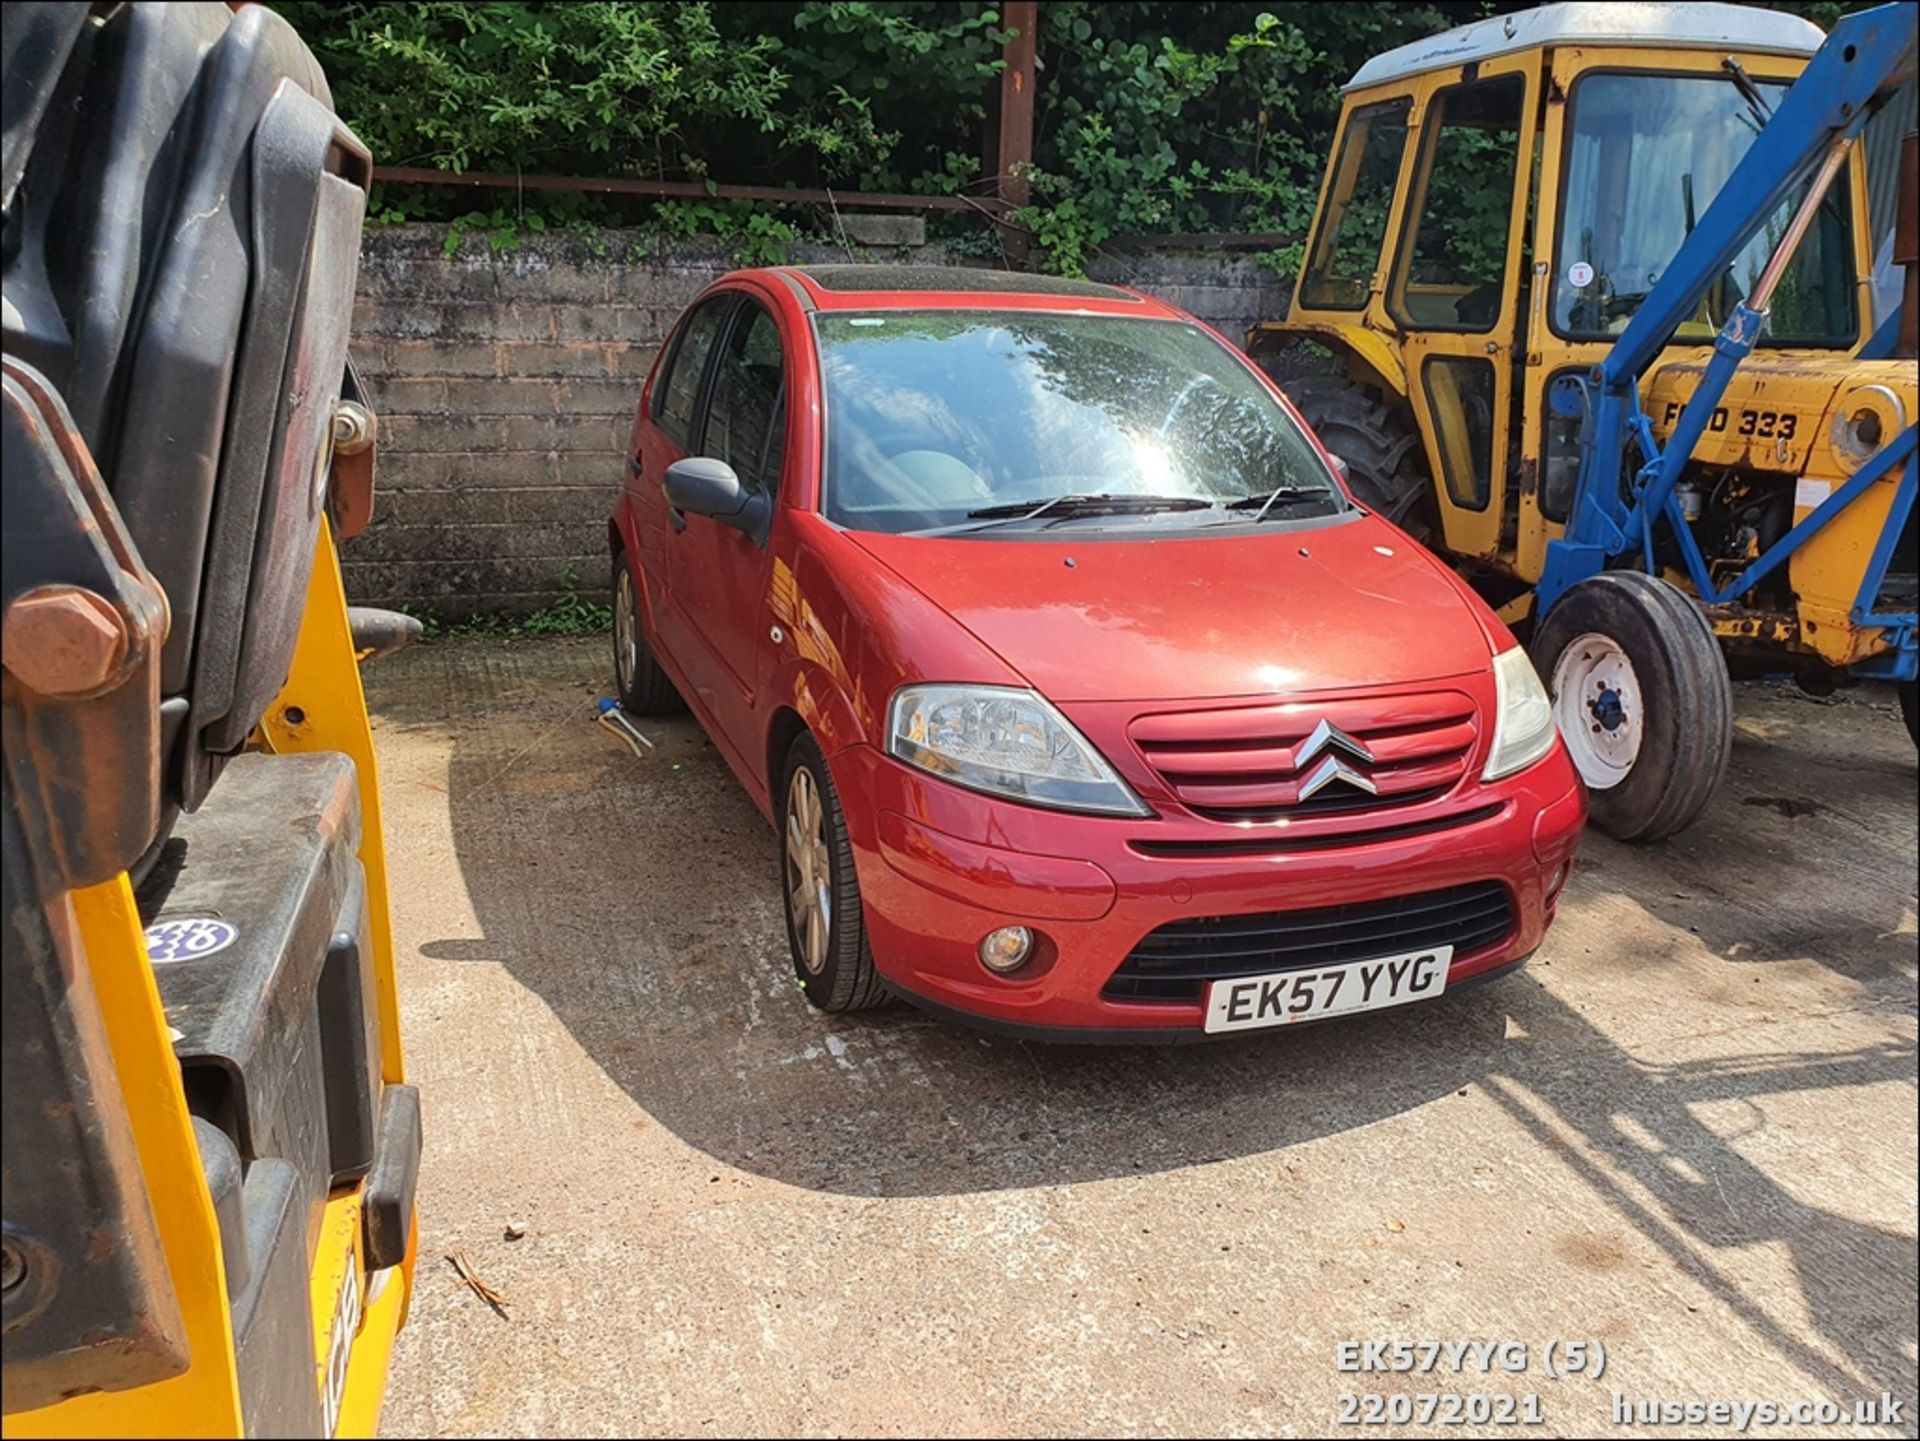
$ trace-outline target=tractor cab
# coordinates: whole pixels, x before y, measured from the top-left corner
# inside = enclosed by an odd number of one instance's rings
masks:
[[[1553,416],[1546,395],[1556,375],[1586,372],[1607,353],[1824,35],[1801,17],[1728,5],[1640,7],[1571,2],[1493,18],[1380,55],[1361,68],[1347,88],[1339,134],[1288,319],[1256,328],[1252,349],[1269,353],[1303,332],[1331,346],[1353,379],[1377,392],[1380,418],[1422,438],[1416,467],[1356,480],[1379,486],[1373,498],[1446,551],[1530,582],[1567,516],[1577,456],[1570,451],[1578,418]],[[1862,339],[1869,265],[1863,169],[1855,163],[1829,193],[1780,290],[1762,348],[1843,359]],[[1674,338],[1676,360],[1700,362],[1734,303],[1750,290],[1771,251],[1764,234],[1748,246]],[[1765,437],[1757,413],[1749,439],[1785,439],[1802,458],[1817,421],[1776,396]]]
[[[1761,142],[1771,119],[1827,37],[1802,17],[1737,5],[1561,3],[1486,19],[1372,58],[1346,86],[1341,120],[1288,318],[1255,325],[1247,343],[1343,462],[1359,497],[1449,557],[1517,625],[1535,615],[1535,589],[1575,516],[1592,382],[1744,160]],[[1651,433],[1639,456],[1665,444],[1706,370],[1719,333],[1768,277],[1758,346],[1720,395],[1675,494],[1709,578],[1738,574],[1847,481],[1875,449],[1911,426],[1920,398],[1911,361],[1861,359],[1873,327],[1866,149],[1855,125],[1824,168],[1771,201],[1749,237],[1657,322],[1667,328],[1635,383]],[[1894,508],[1898,468],[1731,604],[1715,604],[1668,539],[1648,549],[1643,568],[1695,592],[1729,662],[1825,681],[1901,647],[1900,634],[1860,621],[1862,570]],[[1911,510],[1904,543],[1888,548],[1879,589],[1912,587]],[[1333,353],[1328,366],[1300,341]]]

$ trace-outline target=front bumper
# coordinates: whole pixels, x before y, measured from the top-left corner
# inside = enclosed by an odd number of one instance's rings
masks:
[[[1138,1000],[1104,997],[1102,988],[1141,939],[1168,922],[1381,900],[1475,882],[1499,881],[1512,895],[1514,924],[1502,940],[1453,957],[1448,987],[1515,965],[1540,945],[1586,817],[1586,799],[1563,748],[1527,770],[1439,809],[1442,818],[1472,811],[1478,819],[1384,839],[1268,854],[1144,854],[1158,843],[1235,834],[1228,827],[1188,822],[1074,815],[1002,802],[945,784],[862,744],[839,751],[829,761],[848,824],[875,963],[889,985],[915,1001],[1001,1029],[1078,1033],[1081,1039],[1174,1039],[1203,1037],[1204,1000]],[[1028,924],[1042,937],[1036,957],[1012,977],[996,977],[979,963],[975,949],[986,932],[1007,924]]]

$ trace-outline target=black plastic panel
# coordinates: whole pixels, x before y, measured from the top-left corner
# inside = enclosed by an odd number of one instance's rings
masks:
[[[369,1272],[399,1263],[404,1258],[416,1192],[422,1146],[420,1101],[416,1087],[400,1084],[386,1087],[382,1102],[378,1158],[364,1194],[364,1247],[366,1264]]]
[[[364,877],[356,870],[336,921],[321,972],[316,999],[322,1049],[332,1184],[337,1186],[363,1176],[374,1162],[376,1147],[376,1107],[381,1088],[377,1001]]]
[[[344,755],[244,755],[234,760],[214,797],[196,814],[182,818],[164,856],[138,893],[145,922],[205,921],[225,928],[226,944],[183,959],[164,959],[165,947],[155,947],[155,973],[180,1062],[191,1110],[229,1132],[246,1167],[272,1157],[294,1165],[311,1242],[334,1174],[329,1100],[368,1085],[364,1070],[329,1080],[327,1047],[322,1042],[320,991],[339,918],[361,883],[358,859],[359,819],[352,764]],[[351,1048],[336,1062],[354,1064]]]
[[[7,23],[0,35],[0,205],[9,205],[31,149],[32,138],[50,104],[69,55],[86,22],[87,6],[74,0],[9,0]]]

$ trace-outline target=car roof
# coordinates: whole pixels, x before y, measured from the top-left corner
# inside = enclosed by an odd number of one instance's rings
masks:
[[[1800,16],[1743,5],[1720,3],[1631,3],[1627,0],[1570,0],[1481,20],[1395,48],[1365,62],[1343,89],[1353,91],[1442,68],[1451,68],[1533,48],[1582,44],[1811,56],[1826,39],[1823,30]]]
[[[779,267],[770,272],[786,280],[809,308],[825,311],[848,310],[943,308],[981,308],[1003,303],[1022,309],[1055,310],[1095,310],[1167,317],[1176,313],[1170,307],[1129,289],[1080,279],[962,266],[867,264],[850,263]]]

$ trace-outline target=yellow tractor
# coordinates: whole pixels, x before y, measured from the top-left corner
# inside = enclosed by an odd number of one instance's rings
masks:
[[[376,767],[357,663],[418,633],[407,617],[347,607],[335,549],[371,512],[374,419],[359,400],[346,345],[372,162],[333,108],[325,76],[287,22],[259,5],[18,3],[0,15],[6,111],[0,146],[4,313],[0,722],[4,959],[0,969],[0,1384],[6,1436],[371,1436],[414,1275],[421,1116],[402,1061]]]
[[[1347,470],[1358,496],[1453,560],[1511,623],[1532,629],[1532,648],[1603,829],[1626,839],[1660,839],[1697,818],[1723,774],[1732,733],[1730,673],[1794,672],[1815,689],[1858,675],[1894,680],[1914,725],[1916,565],[1914,531],[1916,381],[1911,263],[1905,315],[1874,328],[1864,125],[1896,94],[1911,116],[1915,5],[1901,3],[1847,17],[1830,38],[1797,16],[1727,4],[1622,5],[1567,3],[1493,17],[1376,57],[1353,76],[1288,318],[1256,325],[1247,340]],[[1331,352],[1334,373],[1297,378],[1302,341]],[[1912,194],[1907,192],[1896,255],[1913,261]]]

